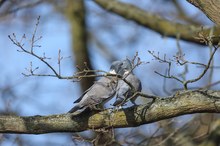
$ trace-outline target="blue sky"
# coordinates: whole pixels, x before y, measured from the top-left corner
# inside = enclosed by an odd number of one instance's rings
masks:
[[[24,11],[13,14],[13,20],[10,20],[9,23],[2,23],[0,26],[0,43],[2,47],[0,49],[0,75],[0,89],[6,85],[13,86],[13,90],[16,95],[16,100],[11,96],[6,96],[0,95],[0,109],[4,110],[6,105],[10,106],[13,110],[20,110],[19,115],[24,116],[59,114],[67,112],[73,105],[73,100],[80,96],[79,84],[66,80],[60,80],[55,78],[45,77],[25,77],[20,73],[25,72],[25,68],[29,66],[31,60],[35,66],[40,66],[39,72],[49,72],[47,67],[33,57],[16,51],[18,48],[6,37],[10,34],[15,33],[17,37],[21,37],[24,32],[29,40],[30,39],[36,22],[36,18],[32,18],[32,21],[23,22],[20,17],[24,15]],[[106,13],[98,7],[91,1],[87,1],[87,6],[89,9],[88,21],[89,31],[94,32],[100,41],[105,43],[112,53],[117,59],[123,59],[127,57],[133,57],[138,50],[141,59],[145,61],[150,61],[150,64],[142,65],[134,71],[143,81],[143,92],[153,93],[158,90],[162,91],[163,82],[163,78],[155,74],[153,70],[164,71],[164,65],[152,60],[152,57],[146,52],[149,50],[159,51],[161,55],[165,53],[171,58],[177,52],[176,39],[163,38],[157,33],[139,26],[133,22],[125,20],[120,17],[110,14],[105,15],[112,20],[110,24],[112,31],[106,30],[103,28],[97,29],[103,17],[99,17],[100,14]],[[61,49],[64,57],[72,56],[71,49],[71,42],[70,26],[63,16],[54,12],[51,6],[47,5],[41,5],[36,8],[36,16],[40,15],[41,17],[39,28],[37,35],[44,37],[38,42],[42,47],[36,51],[41,55],[44,51],[51,58],[50,63],[57,69],[57,59],[58,50]],[[186,54],[186,58],[192,61],[206,62],[209,50],[201,46],[181,41],[181,46]],[[94,43],[89,44],[89,51],[92,58],[91,60],[95,69],[108,70],[110,63],[103,55]],[[59,141],[70,141],[71,137],[64,134],[46,134],[42,135],[22,135],[26,139],[32,139],[33,144],[37,142],[44,142],[45,139],[56,138],[55,144],[59,145],[64,144]],[[74,63],[71,58],[65,58],[62,63],[62,73],[65,75],[71,75],[75,70]],[[186,6],[186,10],[192,16],[199,14],[198,19],[205,20],[207,25],[213,24],[208,19],[195,8],[185,2],[181,2]],[[188,76],[190,78],[200,71],[198,68],[192,67]],[[150,8],[146,2],[141,9],[148,7],[152,12],[169,11],[165,9],[158,11],[154,8]],[[180,84],[170,79],[167,84],[172,84],[179,88],[181,87]],[[130,36],[138,34],[137,38],[132,42],[127,41]],[[174,68],[174,72],[180,72],[182,68]],[[195,86],[204,82],[203,80],[194,85]],[[215,75],[214,80],[220,80]],[[159,92],[160,96],[166,94]]]

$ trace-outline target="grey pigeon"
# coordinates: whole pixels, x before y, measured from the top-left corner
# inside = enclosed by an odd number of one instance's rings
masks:
[[[115,90],[117,85],[117,77],[111,76],[106,76],[102,77],[97,81],[88,89],[75,101],[76,105],[68,112],[71,113],[72,113],[80,109],[84,110],[87,108],[93,109],[97,109],[97,106],[102,105],[112,98],[115,94]],[[109,73],[114,74],[118,73],[121,65],[122,65],[122,62],[120,61],[114,61],[111,66],[110,69]]]
[[[128,59],[127,59],[123,61],[123,65],[122,65],[118,74],[122,76],[122,78],[123,78],[128,82],[134,87],[134,91],[139,92],[141,92],[142,88],[141,81],[134,75],[132,71],[132,66],[133,68],[131,61]],[[123,104],[133,95],[132,91],[131,86],[130,86],[122,79],[121,78],[118,82],[118,84],[116,90],[116,100],[113,104],[113,106],[118,106]],[[137,96],[134,97],[129,100],[134,104],[136,105],[135,101],[137,97]]]

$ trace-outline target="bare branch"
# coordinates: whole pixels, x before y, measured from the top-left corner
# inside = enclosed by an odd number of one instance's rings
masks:
[[[159,55],[159,51],[157,55],[154,54],[154,51],[148,51],[153,57],[161,63],[163,63],[168,64],[167,75],[164,75],[156,71],[154,71],[155,73],[165,78],[174,79],[179,82],[183,84],[183,81],[177,77],[173,75],[171,75],[171,67],[173,60],[169,59],[170,60],[167,60],[166,55],[166,53],[162,59]]]
[[[45,52],[43,55],[43,57],[39,56],[40,55],[35,54],[33,49],[35,45],[31,41],[31,51],[28,50],[23,47],[23,43],[21,46],[21,42],[18,41],[15,34],[12,35],[12,36],[8,36],[11,41],[18,47],[20,48],[19,52],[23,52],[33,56],[41,61],[49,67],[49,69],[55,74],[37,74],[33,71],[35,71],[40,68],[38,67],[37,66],[34,70],[32,64],[33,63],[30,63],[30,67],[28,70],[26,67],[26,69],[30,74],[21,73],[25,76],[41,76],[56,77],[60,79],[77,79],[77,81],[79,81],[83,78],[92,78],[96,77],[111,76],[118,76],[116,75],[110,74],[104,71],[100,70],[89,70],[88,66],[86,69],[79,71],[81,72],[77,72],[72,76],[62,76],[61,73],[61,69],[60,64],[63,57],[62,58],[60,54],[61,52],[59,49],[58,56],[58,63],[59,69],[58,73],[46,60],[47,59],[52,59],[45,56]],[[89,75],[87,75],[91,73],[106,73],[104,74],[94,75],[96,74]],[[35,37],[32,37],[32,41],[36,42]],[[36,25],[37,28],[38,24],[38,22]],[[87,65],[85,62],[85,66]],[[138,65],[139,65],[138,63],[135,67]],[[22,38],[24,38],[25,34],[24,36]],[[13,36],[13,38],[11,37]],[[22,40],[24,39],[20,39]]]
[[[20,10],[33,7],[42,3],[46,1],[43,0],[39,0],[34,2],[32,1],[31,0],[28,4],[27,2],[23,4],[22,2],[22,4],[17,6],[14,8],[15,7],[9,8],[7,10],[0,14],[0,17],[5,17],[5,16],[16,12]],[[4,1],[6,0],[1,0],[3,1]],[[0,2],[1,4],[1,1]]]
[[[203,71],[197,78],[185,81],[184,84],[184,88],[188,89],[187,88],[187,84],[189,83],[192,83],[198,81],[199,80],[205,75],[209,68],[213,59],[214,55],[216,52],[218,48],[219,47],[213,46],[214,48],[214,50],[211,55],[209,59],[208,63]]]
[[[211,53],[209,60],[207,64],[208,65],[201,63],[188,61],[184,60],[182,53],[179,49],[179,53],[175,56],[174,55],[174,60],[169,59],[168,61],[165,54],[163,58],[162,59],[159,55],[159,53],[158,51],[158,55],[155,55],[153,51],[147,51],[155,58],[153,59],[160,61],[158,62],[168,64],[168,75],[164,75],[156,71],[154,72],[157,74],[165,78],[175,79],[177,81],[183,84],[185,90],[187,90],[189,88],[187,87],[189,83],[193,83],[196,82],[202,78],[206,73],[210,67],[213,59],[214,55],[219,47],[219,45],[216,46],[212,44],[212,39],[209,38],[211,37],[205,37],[201,35],[205,40],[206,38],[206,40],[208,44],[214,47],[214,51],[212,52]],[[196,78],[187,80],[184,77],[183,80],[182,80],[175,76],[170,74],[171,69],[171,65],[174,61],[178,64],[182,66],[185,65],[189,64],[198,65],[205,67],[201,74],[199,74]],[[178,48],[180,47],[179,45]]]
[[[58,55],[58,63],[59,75],[61,75],[61,60],[64,58],[62,57],[61,56],[61,50],[59,48]]]
[[[180,34],[180,39],[204,45],[206,44],[195,38],[199,32],[203,31],[205,35],[205,36],[209,36],[210,28],[203,29],[202,30],[200,26],[194,25],[189,25],[173,22],[163,18],[162,17],[143,10],[134,5],[128,4],[115,0],[108,1],[106,0],[94,0],[94,2],[104,9],[108,11],[112,12],[126,19],[131,20],[143,26],[155,31],[159,33],[163,36],[176,38],[178,34],[179,36]],[[219,41],[219,35],[220,29],[217,27],[212,27],[215,29],[214,32],[213,44],[217,44]],[[154,21],[149,21],[149,20],[153,20]]]

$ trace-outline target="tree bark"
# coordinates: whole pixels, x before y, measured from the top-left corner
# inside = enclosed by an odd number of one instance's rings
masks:
[[[215,24],[220,25],[220,1],[218,0],[187,0],[187,1],[200,9],[209,19],[215,23]]]
[[[4,115],[0,116],[0,133],[16,133],[33,134],[37,134],[57,132],[78,132],[88,130],[90,129],[111,128],[136,127],[145,124],[151,123],[162,120],[183,115],[197,113],[220,113],[220,91],[202,90],[196,91],[190,91],[178,92],[171,97],[167,97],[162,99],[159,99],[152,103],[132,107],[116,111],[112,111],[109,109],[99,112],[84,112],[78,115],[72,114],[66,114],[46,116],[36,116],[24,117],[9,115]]]

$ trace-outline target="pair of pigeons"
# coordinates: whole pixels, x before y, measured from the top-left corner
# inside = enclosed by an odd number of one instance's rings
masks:
[[[78,110],[85,110],[86,108],[95,109],[99,109],[96,107],[104,105],[107,101],[109,101],[116,93],[116,100],[113,104],[113,106],[119,106],[125,103],[129,98],[133,96],[134,92],[140,92],[142,88],[140,80],[132,73],[133,67],[132,62],[128,59],[120,61],[114,61],[111,65],[109,73],[112,74],[116,75],[116,74],[121,76],[123,78],[119,78],[116,76],[106,76],[102,77],[97,81],[88,89],[75,101],[76,105],[68,112],[72,113]],[[134,104],[137,97],[133,97],[133,98],[129,100]]]

